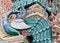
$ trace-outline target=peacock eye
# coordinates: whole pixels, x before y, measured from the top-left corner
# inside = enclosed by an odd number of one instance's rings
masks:
[[[13,19],[14,17],[12,15],[8,18]]]

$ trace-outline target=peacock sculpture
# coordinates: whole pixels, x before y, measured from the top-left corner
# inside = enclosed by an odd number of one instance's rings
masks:
[[[27,32],[31,34],[32,37],[33,37],[31,43],[52,43],[52,27],[49,22],[44,19],[40,18],[40,16],[38,14],[39,18],[38,17],[36,18],[36,17],[27,18],[26,20],[25,18],[28,13],[28,11],[29,9],[28,8],[25,8],[26,6],[31,5],[32,6],[31,4],[34,3],[36,4],[36,3],[42,6],[45,9],[45,11],[44,11],[44,16],[47,15],[47,17],[46,18],[48,18],[48,14],[47,14],[46,10],[48,10],[50,12],[56,13],[56,10],[54,5],[54,0],[51,5],[46,2],[47,0],[45,0],[43,1],[43,0],[18,0],[16,1],[16,0],[12,0],[14,4],[14,6],[12,10],[12,12],[17,12],[16,16],[17,16],[16,18],[18,19],[13,22],[12,24],[8,21],[8,18],[9,18],[10,14],[9,14],[4,18],[4,25],[3,26],[4,26],[4,29],[6,33],[13,36],[14,35],[15,36],[15,35],[20,35],[20,32],[18,31],[18,29],[15,29],[19,27],[19,29],[22,29],[20,28],[20,24],[22,24],[23,25],[23,23],[26,24],[27,26],[31,26],[31,28],[28,29],[26,29]],[[20,20],[23,21],[23,18],[25,21],[24,22],[21,22],[21,23],[19,22]],[[15,26],[17,24],[13,25],[15,23],[19,24],[19,26]],[[35,11],[32,11],[34,15]],[[20,10],[22,11],[20,12]],[[19,19],[21,19],[19,20]],[[1,4],[1,3],[0,3]],[[2,5],[1,6],[2,6]],[[22,9],[22,10],[21,9]],[[35,10],[35,9],[34,9]],[[37,11],[37,10],[36,10]],[[42,11],[43,12],[43,11]],[[40,14],[40,13],[39,13]],[[46,13],[46,14],[45,13]],[[36,14],[37,15],[37,14]],[[23,26],[22,26],[23,27]],[[15,28],[14,28],[15,27]],[[24,28],[23,29],[24,29]]]

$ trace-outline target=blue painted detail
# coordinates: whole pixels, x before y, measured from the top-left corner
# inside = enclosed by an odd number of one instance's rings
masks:
[[[56,11],[55,6],[53,4],[51,5],[47,3],[45,7],[48,11],[55,13]]]
[[[52,5],[50,5],[46,2],[47,0],[42,1],[44,0],[21,0],[17,2],[16,0],[14,3],[13,11],[15,11],[13,12],[17,11],[18,8],[22,6],[25,6],[32,3],[37,2],[39,3],[49,11],[55,13],[56,13],[56,10],[54,4],[58,4],[60,3],[56,1],[55,3],[53,0]]]
[[[33,41],[31,43],[52,43],[52,40],[51,40],[52,37],[51,37],[53,35],[51,34],[52,32],[51,32],[52,30],[51,30],[52,28],[51,27],[46,28],[48,24],[48,26],[50,25],[49,22],[46,22],[47,21],[40,18],[40,19],[39,18],[30,18],[25,21],[27,25],[28,24],[29,25],[31,23],[31,25],[33,25],[33,27],[27,30],[27,32],[29,32],[32,36],[33,37]],[[32,21],[35,21],[36,19],[37,23],[31,23]],[[44,24],[46,24],[46,26]],[[29,21],[30,21],[30,22]],[[34,26],[35,25],[35,26]]]
[[[24,10],[20,11],[22,12],[17,14],[17,19],[25,18],[27,14],[27,10],[25,9],[24,8],[24,7],[21,8]]]
[[[19,31],[11,27],[10,22],[9,24],[8,18],[9,14],[5,17],[4,22],[4,29],[6,32],[7,33],[10,35],[19,35],[21,33]]]

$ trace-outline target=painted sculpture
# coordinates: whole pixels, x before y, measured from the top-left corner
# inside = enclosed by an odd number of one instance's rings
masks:
[[[6,1],[2,0],[0,1],[3,5],[4,4],[5,7],[9,10],[11,10],[12,9],[13,6],[13,12],[14,11],[17,11],[19,7],[28,5],[32,3],[37,2],[39,3],[49,11],[55,13],[56,11],[54,4],[55,4],[54,0],[51,2],[50,1],[51,5],[47,2],[50,2],[46,0],[42,1],[44,0],[20,0],[16,1],[18,0],[13,1],[15,0],[10,1],[12,0],[8,0]],[[11,2],[14,2],[14,8],[13,5],[13,3]],[[60,3],[58,1],[55,2]],[[9,5],[11,6],[8,6]]]
[[[45,8],[49,11],[55,13],[56,11],[53,0],[51,3],[52,4],[48,4],[47,0],[42,1],[44,0],[29,0],[23,1],[25,0],[21,0],[17,2],[16,0],[15,3],[13,4],[15,4],[13,8],[13,11],[17,11],[17,10],[19,7],[28,5],[35,2],[38,3],[39,3]]]
[[[32,27],[27,25],[27,23],[26,25],[22,19],[16,19],[17,17],[16,18],[17,13],[11,13],[7,15],[4,20],[4,28],[7,33],[11,35],[20,35],[20,31],[19,33],[18,29],[22,30],[25,29]],[[9,16],[10,16],[10,17],[9,18]],[[19,26],[16,26],[17,25]],[[23,28],[23,26],[24,26],[24,27]],[[17,30],[16,31],[16,29],[17,29]]]
[[[20,35],[20,32],[21,32],[24,37],[26,35],[27,36],[25,33],[26,31],[31,34],[29,35],[32,35],[33,39],[31,43],[52,43],[52,38],[51,40],[52,36],[51,38],[52,34],[51,33],[52,29],[51,31],[52,28],[49,23],[48,20],[48,18],[49,14],[45,11],[48,10],[50,12],[54,13],[55,15],[57,10],[57,12],[60,12],[60,1],[58,0],[47,0],[49,1],[45,0],[0,0],[0,12],[2,15],[4,19],[4,26],[3,24],[4,28],[3,28],[7,34],[12,35]],[[59,33],[60,31],[59,27],[60,27],[59,23],[60,21],[59,22],[58,18],[56,18],[57,20],[53,22],[52,21],[52,26],[53,24],[55,28],[57,33]],[[13,12],[17,12],[11,15],[9,14],[6,16],[7,13],[5,13],[10,11]],[[53,17],[50,17],[54,19],[54,17],[58,17],[59,15],[58,16],[56,15],[56,16],[52,14],[51,16]],[[56,6],[58,6],[58,9],[56,9]],[[19,32],[18,30],[23,30],[21,31]],[[14,2],[14,7],[13,5]],[[29,6],[28,8],[26,7]],[[15,26],[18,25],[20,26]],[[59,38],[58,40],[60,40]],[[12,17],[13,16],[15,17]],[[40,36],[42,37],[39,37]]]
[[[4,20],[4,29],[6,32],[7,33],[11,35],[19,35],[21,33],[19,31],[11,27],[10,22],[9,24],[8,17],[10,15],[7,15]]]
[[[52,43],[51,37],[52,39],[51,35],[52,36],[51,32],[53,31],[51,29],[53,28],[51,26],[47,21],[40,18],[30,18],[26,20],[25,19],[26,24],[30,25],[31,26],[33,27],[27,30],[27,32],[28,32],[32,35],[33,39],[31,43]]]
[[[41,7],[39,3],[33,3],[31,4],[29,5],[31,6],[27,5],[28,6],[30,6],[25,9],[27,9],[28,16],[27,14],[26,18],[28,18],[30,16],[37,15],[43,18],[44,18],[43,11],[44,11],[44,7],[43,9],[42,6]]]
[[[27,25],[27,23],[26,25],[22,19],[18,19],[14,20],[12,23],[11,21],[11,25],[13,28],[22,30],[25,29],[30,28],[32,27]]]
[[[17,12],[20,12],[16,15],[17,17],[17,19],[22,19],[26,17],[27,14],[28,16],[27,11],[22,5],[21,7],[19,7]]]

